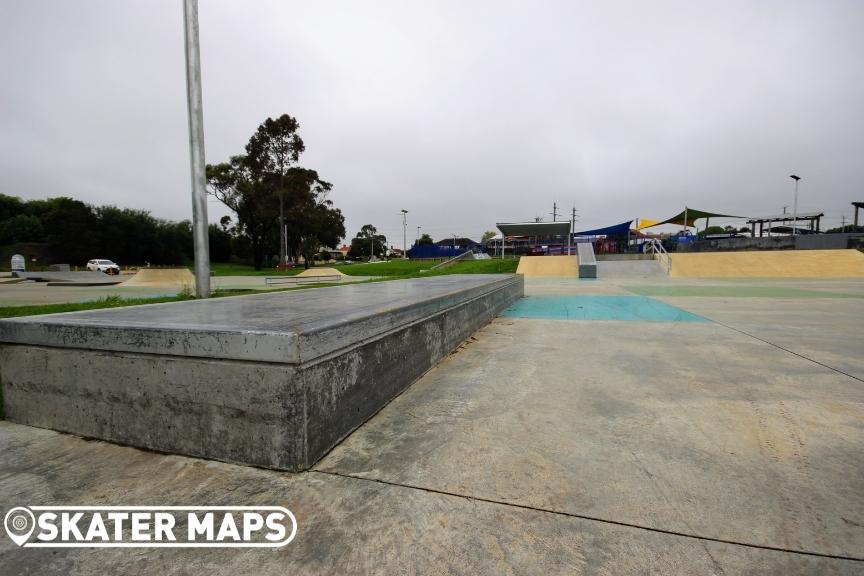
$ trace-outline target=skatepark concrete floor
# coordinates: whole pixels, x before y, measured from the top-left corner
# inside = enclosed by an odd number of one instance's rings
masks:
[[[15,548],[7,538],[0,539],[0,573],[7,574],[251,574],[863,574],[864,562],[864,280],[716,280],[629,278],[603,279],[526,278],[526,298],[493,321],[353,433],[308,472],[290,474],[143,451],[0,421],[0,509],[28,505],[282,505],[297,515],[297,539],[279,549],[64,549],[52,551]]]

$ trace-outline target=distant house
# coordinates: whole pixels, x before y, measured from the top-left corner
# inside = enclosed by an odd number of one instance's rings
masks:
[[[347,256],[348,250],[350,250],[350,246],[344,246],[344,245],[339,248],[322,247],[319,253],[326,252],[330,254],[331,259],[336,260],[344,260]]]

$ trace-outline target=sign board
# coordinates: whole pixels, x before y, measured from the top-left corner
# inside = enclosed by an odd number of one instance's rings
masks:
[[[26,262],[24,256],[19,254],[14,254],[11,259],[11,271],[25,271],[26,267]]]

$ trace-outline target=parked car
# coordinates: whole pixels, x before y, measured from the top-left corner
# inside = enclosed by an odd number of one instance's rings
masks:
[[[120,273],[120,268],[117,264],[110,260],[100,259],[92,259],[87,262],[86,269],[89,271],[100,271],[109,275],[116,275]]]

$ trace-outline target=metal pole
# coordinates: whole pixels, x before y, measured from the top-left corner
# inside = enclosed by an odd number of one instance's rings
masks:
[[[281,183],[279,193],[279,219],[280,241],[279,243],[280,247],[279,264],[283,265],[287,263],[287,226],[284,222],[284,209],[283,192],[284,184]],[[280,182],[282,181],[282,177],[280,177]]]
[[[401,210],[403,218],[403,259],[407,259],[407,216],[408,210]]]
[[[192,194],[194,251],[196,286],[195,291],[197,297],[206,298],[210,296],[210,278],[209,245],[206,191],[206,185],[201,78],[198,15],[198,0],[184,0],[185,48],[190,150]]]
[[[801,178],[796,175],[791,175],[789,176],[795,180],[795,193],[793,207],[793,227],[792,234],[794,237],[797,233],[797,216],[798,194],[798,183]]]

